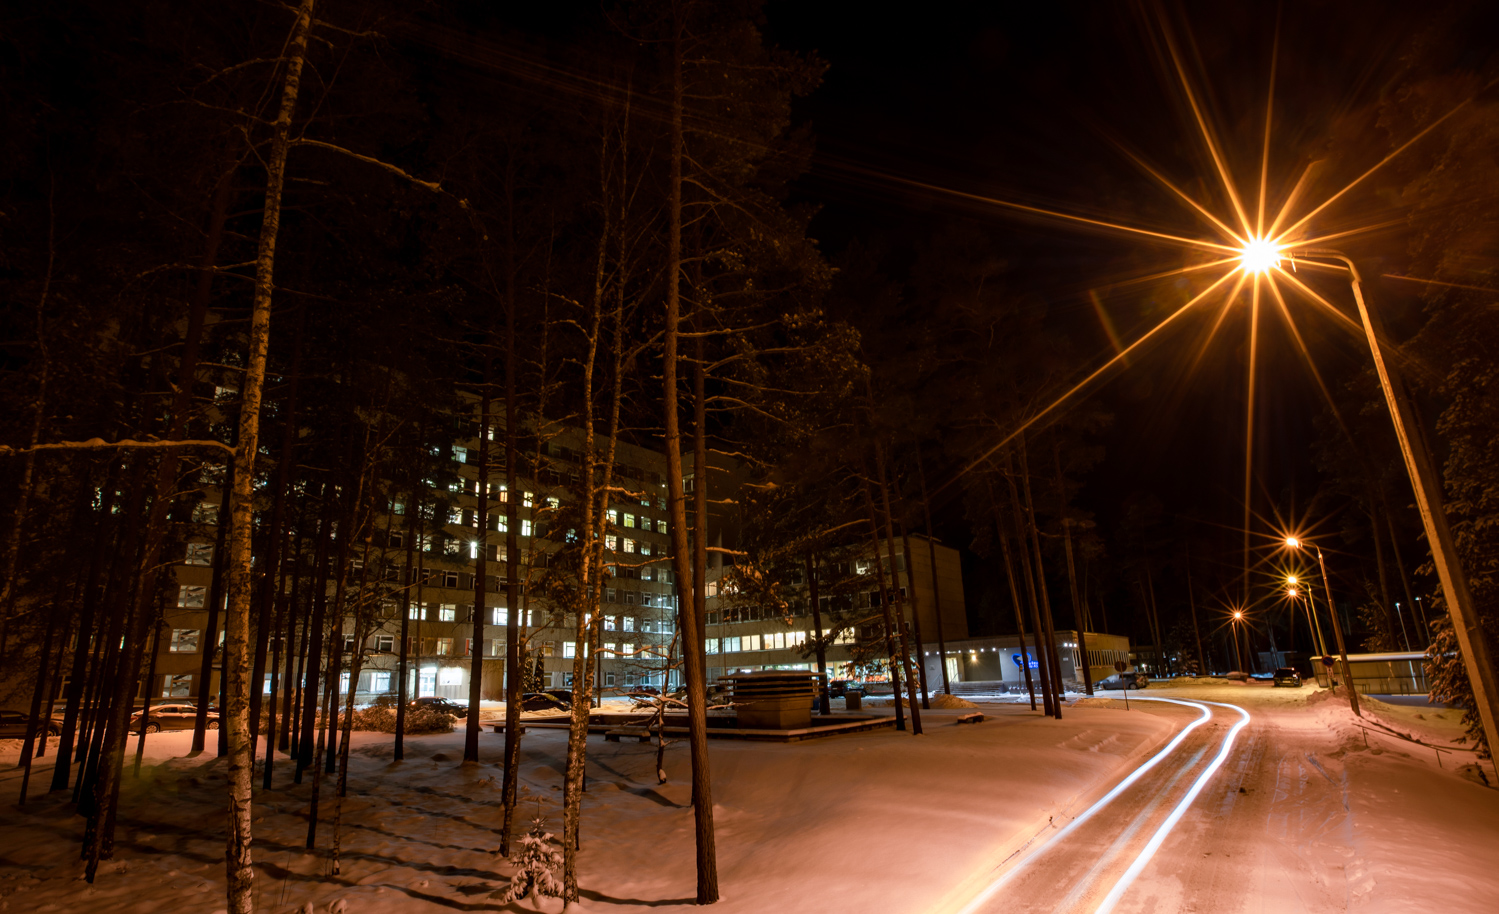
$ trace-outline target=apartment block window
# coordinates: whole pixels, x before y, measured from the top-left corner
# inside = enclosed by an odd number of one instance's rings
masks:
[[[468,461],[468,448],[456,446],[453,449],[453,458],[456,462],[465,463]]]
[[[388,692],[391,688],[391,673],[388,671],[371,671],[370,678],[369,690],[373,692]]]
[[[445,667],[438,670],[438,684],[444,686],[455,686],[462,685],[463,681],[463,667]]]
[[[615,631],[617,624],[617,617],[613,615],[606,615],[604,618],[604,630],[609,631]],[[613,596],[613,591],[610,591],[610,599],[612,602]]]
[[[444,554],[455,556],[460,555],[461,551],[461,542],[455,538],[447,537],[444,541]]]
[[[409,606],[408,613],[408,618],[412,620],[426,620],[427,616],[426,608],[425,604],[414,603]]]
[[[351,654],[355,651],[355,635],[346,633],[343,636],[343,652]]]
[[[393,530],[388,533],[387,543],[392,547],[404,547],[404,532],[397,530]]]
[[[709,638],[705,640],[705,649],[707,654],[715,654],[719,653],[719,639],[715,638]]]
[[[549,658],[555,656],[556,646],[556,642],[553,640],[548,640],[543,643],[542,648],[542,656]]]
[[[656,520],[656,526],[657,532],[661,534],[667,534],[667,522],[664,520]]]
[[[393,500],[391,503],[392,514],[399,516],[404,516],[405,512],[405,506],[403,502]]]
[[[665,634],[671,634],[673,631],[673,622],[669,619],[662,619],[659,624],[660,631]],[[663,606],[665,605],[664,601],[660,604]]]
[[[473,640],[470,638],[466,638],[464,644],[463,656],[469,656],[473,655]]]
[[[636,592],[632,591],[624,591],[624,603],[627,605],[636,605]]]
[[[791,632],[787,634],[787,647],[797,647],[805,644],[807,635],[805,631]]]
[[[632,514],[627,513],[623,515],[624,521],[624,527],[629,528],[636,528],[636,516]]]
[[[625,675],[625,682],[626,686],[632,686],[636,685],[637,679],[637,675],[633,672],[627,672]]]
[[[447,514],[447,523],[458,525],[463,525],[463,510],[458,507],[449,507]]]
[[[206,566],[211,564],[214,546],[210,543],[195,543],[191,542],[186,544],[184,560],[186,564]]]
[[[614,551],[618,549],[618,537],[611,534],[605,536],[605,545],[607,550]]]
[[[451,622],[456,621],[456,612],[457,608],[456,604],[440,604],[438,614],[438,621]]]
[[[619,512],[615,509],[610,508],[607,513],[608,517],[608,523],[611,525],[618,525],[619,521]]]
[[[743,635],[743,645],[742,649],[745,651],[756,651],[761,650],[761,636],[758,634]]]
[[[636,544],[635,540],[626,537],[623,541],[623,551],[626,553],[636,553]]]
[[[773,632],[764,634],[764,643],[765,649],[770,650],[782,649],[786,648],[784,632]]]
[[[376,651],[384,653],[390,653],[394,652],[394,635],[379,635],[376,639]]]
[[[616,603],[617,601],[618,591],[614,588],[606,588],[605,595],[605,602],[610,603]]]
[[[489,642],[490,647],[489,656],[498,657],[505,655],[505,642],[500,639],[491,639]]]
[[[575,657],[576,653],[576,643],[571,641],[565,641],[563,644],[563,659],[571,659]]]
[[[724,653],[735,653],[741,651],[741,638],[737,636],[732,637],[727,637],[723,639],[723,645]]]
[[[508,610],[504,607],[496,607],[492,609],[492,624],[499,626],[508,625]]]
[[[611,642],[605,642],[602,646],[602,650],[606,656],[613,657],[618,655],[618,647],[617,643]]]
[[[616,674],[613,672],[607,672],[605,675],[605,686],[612,687],[616,685]]]
[[[635,631],[635,619],[631,616],[623,616],[623,631]]]
[[[631,642],[623,642],[621,645],[621,655],[627,657],[632,656],[635,652],[636,648],[635,644]]]
[[[207,590],[206,586],[196,585],[180,585],[177,606],[181,608],[201,609],[205,605]]]
[[[453,650],[453,638],[443,638],[441,637],[436,639],[436,648],[435,653],[440,656],[451,655]]]
[[[192,519],[193,523],[212,525],[217,523],[219,512],[219,504],[204,501],[197,504],[194,509]]]
[[[169,650],[173,653],[197,653],[199,649],[200,631],[196,629],[173,629]]]
[[[339,693],[347,693],[350,689],[351,675],[349,671],[344,671],[340,673],[339,682]]]
[[[192,695],[193,674],[166,674],[164,678],[163,690],[161,697],[166,698],[186,698]]]

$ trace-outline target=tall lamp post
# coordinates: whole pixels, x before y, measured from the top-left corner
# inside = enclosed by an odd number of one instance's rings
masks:
[[[1326,599],[1332,619],[1345,684],[1349,693],[1350,707],[1356,716],[1361,716],[1357,692],[1354,685],[1341,624],[1330,590],[1330,584],[1320,548],[1316,548],[1318,562],[1324,584]],[[1299,550],[1303,545],[1296,537],[1287,537],[1286,546]],[[1311,603],[1310,589],[1307,602]]]
[[[1239,626],[1243,619],[1243,611],[1234,611],[1232,619],[1231,630],[1237,667],[1241,672],[1244,668],[1243,658],[1240,652],[1239,639]]]
[[[1490,747],[1499,746],[1499,684],[1466,576],[1458,561],[1455,544],[1443,507],[1443,497],[1427,444],[1416,421],[1400,377],[1387,365],[1379,343],[1375,319],[1363,298],[1360,275],[1353,261],[1340,251],[1315,248],[1304,253],[1337,260],[1347,267],[1351,286],[1414,493],[1444,597],[1477,707]]]

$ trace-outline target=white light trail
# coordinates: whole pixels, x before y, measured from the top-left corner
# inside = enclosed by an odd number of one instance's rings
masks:
[[[1212,711],[1201,703],[1168,698],[1140,697],[1136,700],[1166,702],[1196,708],[1201,712],[1201,716],[1187,725],[1159,752],[1143,764],[1066,826],[1055,833],[1048,841],[992,882],[959,910],[957,914],[972,914],[995,895],[1003,886],[1030,863],[1043,855],[1043,850],[1058,841],[1107,806],[1126,789],[1173,752],[1192,731],[1212,718]]]
[[[1250,723],[1250,715],[1241,707],[1214,702],[1209,703],[1236,710],[1241,716],[1241,720],[1232,727],[1226,737],[1218,754],[1193,784],[1185,796],[1158,829],[1150,841],[1115,885],[1096,910],[1096,914],[1108,914],[1148,863],[1209,780],[1226,759],[1238,732]]]

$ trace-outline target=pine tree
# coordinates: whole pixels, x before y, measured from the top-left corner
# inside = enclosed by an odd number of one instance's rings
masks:
[[[557,871],[562,863],[561,854],[549,845],[554,836],[545,830],[544,819],[539,811],[526,835],[522,837],[518,862],[519,867],[506,891],[500,899],[500,904],[508,904],[530,896],[539,910],[541,897],[560,897],[562,893],[562,884],[557,877]]]

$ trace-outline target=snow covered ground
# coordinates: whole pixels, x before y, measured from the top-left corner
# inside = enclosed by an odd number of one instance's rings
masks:
[[[955,911],[1015,859],[1055,849],[1048,839],[1174,737],[1196,711],[1133,699],[1129,713],[1114,697],[1079,700],[1058,723],[1015,704],[981,704],[986,722],[958,726],[959,709],[925,712],[928,734],[920,739],[887,730],[788,744],[711,741],[723,911]],[[1499,792],[1454,769],[1472,753],[1444,755],[1383,733],[1359,731],[1345,705],[1314,690],[1203,683],[1150,688],[1143,695],[1209,699],[1245,707],[1253,721],[1115,910],[1126,911],[1492,911],[1499,896]],[[530,910],[530,903],[499,904],[513,867],[496,855],[500,737],[485,731],[481,765],[461,766],[462,733],[409,738],[407,760],[393,764],[388,734],[356,734],[344,817],[342,873],[328,876],[333,809],[325,789],[317,853],[304,851],[309,785],[291,786],[288,767],[278,767],[277,788],[256,796],[258,911],[326,910],[342,900],[349,912]],[[139,782],[126,778],[117,856],[88,887],[76,858],[82,824],[60,797],[42,796],[17,809],[16,747],[0,746],[0,911],[210,912],[223,908],[223,764],[210,758],[185,759],[190,733],[164,733],[147,739],[147,765]],[[667,785],[656,785],[653,746],[592,738],[580,862],[581,912],[690,905],[693,886],[692,826],[684,743],[668,748]],[[559,832],[560,771],[565,732],[533,729],[524,738],[522,814],[542,813]],[[1456,711],[1371,705],[1369,718],[1428,743],[1447,745],[1459,732]],[[1095,817],[1104,839],[1114,843],[1137,810],[1173,804],[1143,776],[1137,784],[1157,793],[1113,806]],[[1045,882],[1001,897],[998,909],[1051,910],[1058,888]],[[1226,728],[1197,730],[1210,758]],[[47,784],[49,760],[32,781]]]

